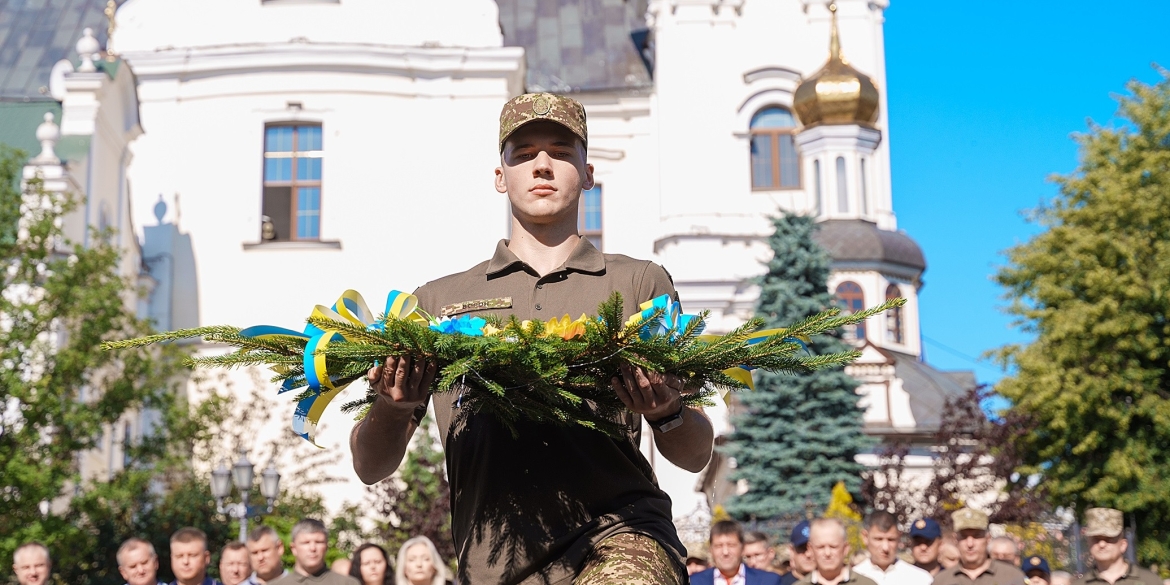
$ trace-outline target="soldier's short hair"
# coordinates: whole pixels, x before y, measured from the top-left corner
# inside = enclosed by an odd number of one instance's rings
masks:
[[[743,534],[743,544],[753,544],[759,542],[763,542],[766,547],[770,545],[770,540],[765,533],[758,531],[750,531]]]

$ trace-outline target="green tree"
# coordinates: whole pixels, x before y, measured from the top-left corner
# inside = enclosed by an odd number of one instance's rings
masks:
[[[66,555],[88,550],[87,541],[95,535],[82,520],[87,510],[70,506],[72,497],[100,481],[109,494],[121,495],[144,486],[144,471],[130,468],[113,482],[104,477],[83,477],[79,455],[96,448],[117,431],[125,418],[146,409],[162,411],[170,408],[172,394],[168,386],[177,367],[174,349],[123,352],[117,355],[98,349],[102,340],[146,334],[150,329],[129,308],[135,293],[132,282],[119,273],[120,254],[105,234],[95,234],[88,247],[65,238],[61,221],[77,207],[73,196],[45,191],[42,180],[32,179],[22,191],[19,181],[25,155],[0,146],[0,354],[0,496],[0,558],[10,558],[16,545],[35,539]],[[154,445],[128,446],[129,451],[150,463],[162,454]],[[90,558],[79,554],[73,561],[81,572],[89,566]]]
[[[746,411],[733,419],[735,429],[724,452],[738,463],[731,480],[746,480],[749,491],[730,500],[726,511],[740,519],[762,519],[803,514],[809,502],[817,509],[825,509],[834,485],[842,481],[851,493],[860,493],[862,466],[854,461],[854,456],[871,445],[862,431],[862,409],[858,407],[857,382],[845,374],[842,367],[801,375],[774,374],[762,371],[756,373],[756,391],[736,393]],[[772,327],[785,327],[835,305],[827,286],[831,258],[812,238],[816,225],[811,217],[787,214],[774,219],[775,233],[768,239],[774,254],[759,282],[761,289],[756,312]],[[814,336],[808,350],[818,355],[849,350],[840,339],[827,335]]]
[[[997,385],[998,392],[1012,401],[1012,411],[1034,423],[1035,430],[1012,439],[1023,459],[1020,474],[1042,474],[1052,504],[1076,507],[1078,513],[1091,506],[1110,506],[1132,513],[1137,520],[1138,558],[1144,562],[1170,563],[1170,380],[1170,76],[1163,70],[1163,79],[1152,86],[1134,81],[1127,85],[1130,94],[1119,98],[1119,126],[1111,128],[1091,124],[1089,132],[1079,136],[1080,165],[1072,174],[1054,177],[1060,193],[1030,217],[1045,230],[1007,252],[1009,263],[998,272],[996,280],[1003,285],[1018,326],[1034,338],[1030,343],[1001,347],[996,357],[1015,372]]]

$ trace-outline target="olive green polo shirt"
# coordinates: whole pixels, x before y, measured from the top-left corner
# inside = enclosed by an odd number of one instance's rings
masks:
[[[843,585],[847,584],[854,585],[878,585],[875,581],[865,576],[858,573],[851,568],[845,568],[845,578],[840,581],[838,585]],[[824,582],[816,571],[797,582],[797,585],[817,585]]]
[[[989,567],[974,580],[961,570],[961,564],[949,569],[944,569],[937,574],[933,582],[934,585],[1025,585],[1026,577],[1022,571],[1013,565],[993,559]]]
[[[455,391],[433,395],[436,418],[444,447],[451,492],[453,534],[458,558],[458,583],[570,583],[598,541],[623,532],[643,534],[657,540],[674,560],[683,583],[685,551],[673,525],[670,499],[658,486],[652,469],[640,451],[640,417],[626,411],[619,421],[627,427],[626,435],[617,439],[579,426],[564,427],[518,420],[516,437],[490,414],[457,415],[461,404]],[[669,276],[662,267],[647,261],[600,252],[582,237],[563,265],[543,276],[523,262],[501,240],[491,259],[468,270],[430,282],[416,291],[420,307],[432,315],[492,315],[545,320],[565,316],[594,315],[613,290],[623,294],[626,316],[633,314],[641,303],[663,294],[677,296]]]
[[[1151,571],[1141,567],[1130,564],[1128,564],[1128,569],[1125,575],[1113,583],[1113,585],[1161,585],[1163,580]],[[1108,581],[1100,577],[1095,567],[1086,574],[1074,582],[1074,585],[1078,585],[1101,584],[1108,585]]]

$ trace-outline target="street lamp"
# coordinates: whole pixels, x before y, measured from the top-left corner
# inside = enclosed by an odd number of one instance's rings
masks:
[[[247,458],[245,452],[241,449],[239,458],[230,470],[222,461],[212,473],[211,484],[212,495],[216,498],[217,512],[239,520],[240,524],[239,537],[240,542],[245,542],[247,533],[247,519],[270,513],[279,494],[280,475],[272,460],[261,475],[260,493],[266,498],[266,506],[248,506],[249,493],[255,478],[254,466]],[[230,494],[233,483],[240,495],[240,502],[225,505],[224,501]]]

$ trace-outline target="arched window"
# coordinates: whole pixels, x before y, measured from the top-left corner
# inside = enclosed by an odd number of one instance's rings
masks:
[[[751,120],[751,150],[752,184],[754,190],[796,189],[801,187],[800,163],[794,140],[796,125],[795,119],[789,110],[778,107],[767,107],[756,113]]]
[[[862,288],[856,282],[846,281],[839,284],[835,290],[835,295],[845,314],[853,314],[864,309],[864,294]],[[845,338],[850,339],[862,340],[866,338],[865,322],[845,328]]]
[[[887,334],[887,340],[891,342],[900,344],[904,343],[903,307],[895,307],[886,312]],[[900,288],[895,284],[890,284],[886,290],[885,296],[886,300],[894,299],[900,297]]]

